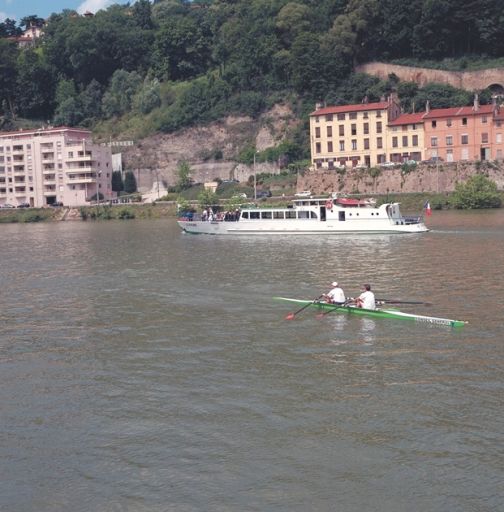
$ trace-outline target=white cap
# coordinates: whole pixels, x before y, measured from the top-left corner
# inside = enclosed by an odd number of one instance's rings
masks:
[[[338,282],[335,281],[331,283],[331,286],[336,287],[338,286]]]

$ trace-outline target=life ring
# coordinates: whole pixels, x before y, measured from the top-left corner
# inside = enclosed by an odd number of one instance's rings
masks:
[[[331,209],[333,208],[333,204],[332,200],[327,200],[325,204],[326,208],[327,209]]]

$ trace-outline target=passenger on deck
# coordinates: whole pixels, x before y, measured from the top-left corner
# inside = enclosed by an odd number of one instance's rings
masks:
[[[201,214],[201,220],[206,222],[207,218],[208,213],[206,209],[203,209],[202,213]]]
[[[355,303],[357,307],[367,309],[374,310],[376,309],[376,305],[374,293],[371,291],[371,287],[368,283],[362,286],[364,290],[356,300],[355,298]]]
[[[332,289],[328,293],[323,295],[324,301],[331,303],[345,303],[346,300],[344,292],[340,286],[339,286],[338,282],[335,281],[331,283]]]

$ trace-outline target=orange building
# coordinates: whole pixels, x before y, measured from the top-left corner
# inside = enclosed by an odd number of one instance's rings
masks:
[[[426,111],[423,115],[426,158],[441,160],[448,162],[502,159],[504,147],[503,138],[504,126],[503,128],[504,114],[496,103],[489,105],[480,105],[476,95],[473,106],[459,107],[430,110],[427,102]]]

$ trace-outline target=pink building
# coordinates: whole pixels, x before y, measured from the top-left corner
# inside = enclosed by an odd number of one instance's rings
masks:
[[[423,117],[425,136],[425,150],[426,158],[438,158],[447,162],[473,160],[501,160],[503,156],[503,131],[504,113],[496,103],[489,105],[480,105],[476,96],[473,106],[429,110],[428,105]]]
[[[60,127],[53,128],[0,133],[0,205],[6,203],[16,206],[21,203],[27,203],[34,207],[42,207],[59,201],[66,206],[81,206],[96,201],[97,193],[100,200],[108,200],[117,196],[111,189],[112,166],[110,148],[93,143],[91,139],[91,131],[83,129]]]

